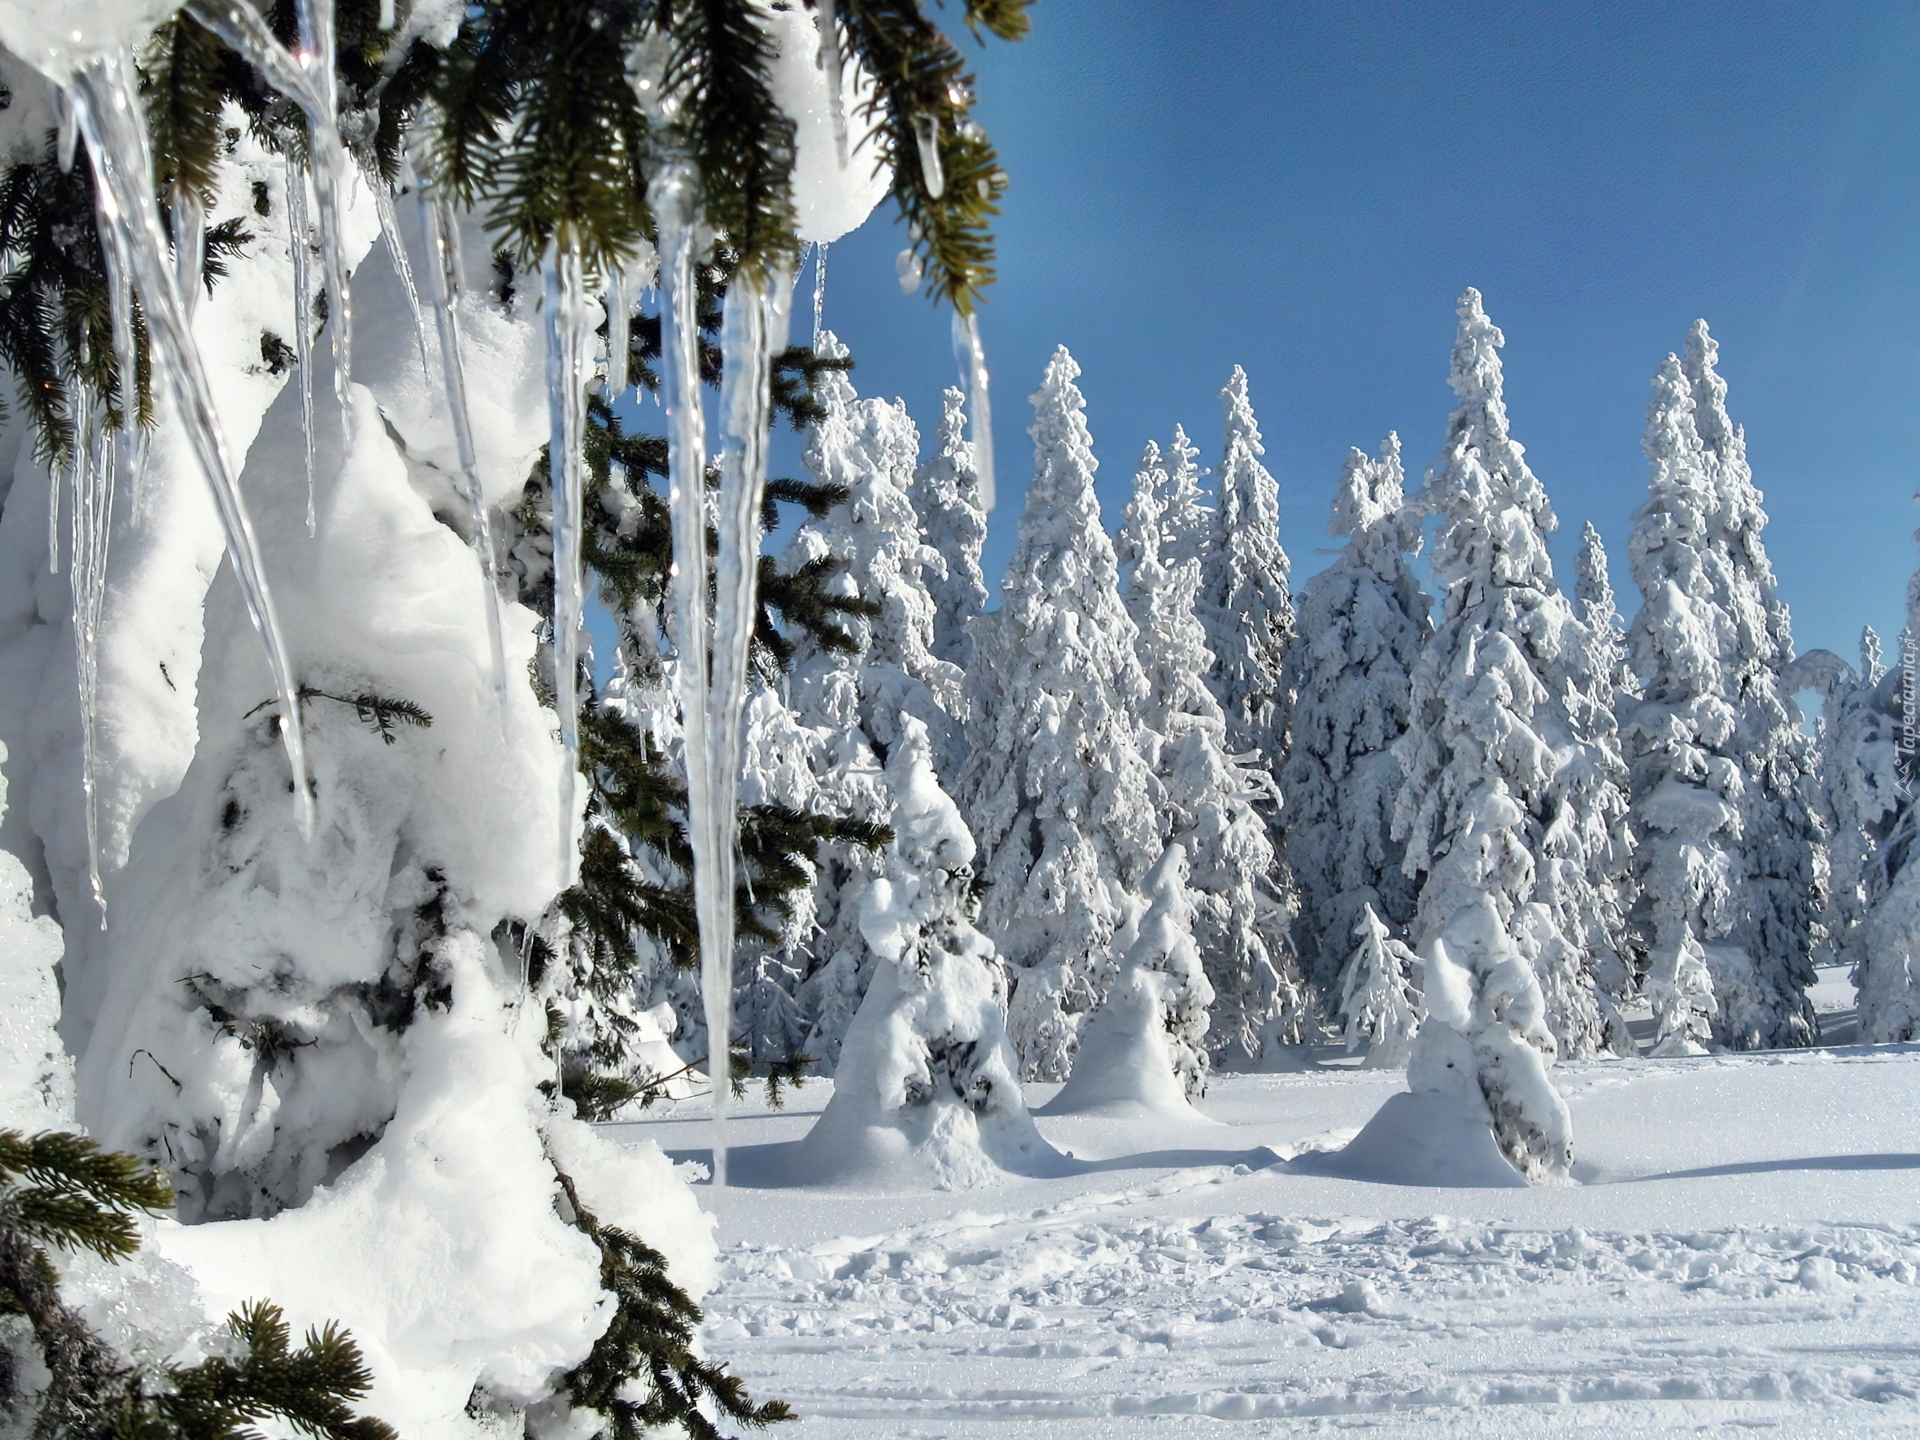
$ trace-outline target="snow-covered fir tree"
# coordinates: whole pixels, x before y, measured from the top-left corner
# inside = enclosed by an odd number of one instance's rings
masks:
[[[1227,717],[1229,746],[1236,754],[1257,750],[1268,769],[1277,771],[1285,751],[1288,704],[1283,664],[1294,633],[1294,610],[1289,584],[1290,564],[1279,537],[1279,488],[1259,458],[1265,452],[1251,405],[1245,371],[1237,365],[1221,394],[1227,410],[1225,451],[1217,475],[1217,506],[1210,543],[1202,558],[1202,588],[1198,608],[1214,663],[1210,681]],[[1184,559],[1186,542],[1184,529],[1173,553]]]
[[[1084,1044],[1072,1074],[1045,1113],[1188,1113],[1188,1102],[1204,1093],[1207,1069],[1205,1038],[1212,995],[1193,939],[1184,851],[1176,841],[1167,846],[1142,883],[1144,901],[1129,926],[1116,936],[1117,970],[1102,1005],[1087,1023]]]
[[[1715,1022],[1715,1038],[1736,1049],[1811,1044],[1815,1017],[1805,991],[1815,980],[1811,961],[1826,882],[1824,841],[1813,792],[1815,761],[1811,739],[1800,728],[1801,714],[1781,680],[1794,655],[1788,609],[1778,596],[1762,537],[1767,518],[1746,457],[1744,433],[1727,414],[1727,386],[1716,370],[1718,347],[1703,321],[1696,321],[1687,338],[1682,364],[1695,404],[1695,425],[1715,499],[1713,530],[1714,594],[1731,627],[1721,641],[1722,692],[1733,709],[1735,728],[1729,744],[1746,780],[1742,793],[1743,834],[1732,946],[1707,949],[1720,1010]]]
[[[1166,461],[1166,482],[1162,495],[1161,517],[1162,561],[1171,566],[1204,559],[1213,540],[1214,509],[1207,504],[1206,494],[1200,483],[1205,471],[1195,463],[1200,452],[1177,424]]]
[[[1711,1035],[1712,1020],[1717,1010],[1705,951],[1694,938],[1689,924],[1683,922],[1676,942],[1653,951],[1643,991],[1652,1010],[1655,1024],[1654,1044],[1649,1054],[1659,1058],[1702,1054]]]
[[[918,448],[917,432],[903,405],[858,397],[845,371],[828,369],[817,380],[817,402],[823,413],[811,428],[803,461],[819,482],[846,497],[799,527],[780,566],[787,575],[812,575],[860,607],[845,615],[846,638],[799,634],[791,685],[797,721],[821,734],[819,791],[831,810],[886,824],[894,803],[882,776],[882,760],[912,718],[933,735],[937,754],[952,755],[962,707],[962,671],[933,654],[936,609],[926,579],[945,570],[939,555],[923,538],[909,494]],[[811,1027],[805,1049],[830,1067],[874,963],[860,924],[861,892],[883,871],[884,857],[855,844],[830,847],[815,888],[821,926],[800,998]],[[846,351],[829,331],[815,345],[822,358],[844,360]]]
[[[1730,747],[1736,724],[1720,659],[1722,641],[1734,633],[1714,587],[1716,498],[1696,429],[1694,395],[1677,357],[1669,355],[1654,383],[1643,446],[1651,466],[1648,500],[1636,512],[1628,550],[1633,577],[1644,598],[1628,634],[1630,661],[1640,683],[1640,698],[1626,712],[1623,728],[1630,758],[1636,904],[1632,919],[1647,950],[1647,985],[1665,1036],[1677,1034],[1689,1044],[1701,1017],[1715,1012],[1711,983],[1701,984],[1694,971],[1705,962],[1703,947],[1732,946],[1736,924],[1739,854],[1745,833],[1743,794],[1747,781]]]
[[[1555,585],[1545,538],[1556,523],[1547,496],[1511,436],[1502,394],[1501,337],[1471,288],[1462,297],[1449,379],[1459,401],[1419,504],[1439,520],[1432,560],[1443,612],[1414,672],[1411,726],[1397,747],[1407,779],[1396,805],[1393,834],[1406,843],[1405,868],[1420,881],[1412,944],[1428,961],[1429,1032],[1452,1026],[1475,1056],[1501,1147],[1525,1173],[1558,1173],[1562,1140],[1552,1107],[1530,1088],[1506,1064],[1508,1041],[1486,1039],[1512,1006],[1511,1039],[1543,1065],[1557,1053],[1591,1053],[1602,1036],[1583,937],[1568,930],[1594,903],[1583,891],[1590,820],[1580,809],[1610,777],[1568,711],[1568,650],[1584,640],[1583,629]],[[1472,981],[1472,1003],[1436,1005],[1431,983],[1442,947]]]
[[[1227,755],[1224,714],[1204,681],[1212,661],[1195,610],[1199,562],[1162,563],[1169,480],[1152,441],[1148,442],[1115,548],[1131,575],[1126,605],[1138,629],[1137,650],[1148,688],[1139,711],[1143,742],[1162,787],[1161,838],[1181,844],[1188,858],[1193,932],[1215,1000],[1208,1045],[1220,1064],[1245,1065],[1258,1060],[1269,1040],[1298,1041],[1306,1010],[1289,944],[1287,903],[1275,871],[1275,850],[1257,802],[1271,811],[1278,801],[1266,771]]]
[[[1839,959],[1850,964],[1863,1039],[1870,1043],[1907,1042],[1920,1037],[1920,844],[1920,807],[1915,806],[1916,770],[1914,737],[1909,725],[1916,699],[1913,676],[1920,626],[1920,570],[1907,585],[1907,624],[1897,648],[1900,662],[1869,683],[1857,683],[1832,709],[1823,732],[1822,770],[1827,813],[1833,825],[1833,939]],[[1863,667],[1870,669],[1879,656],[1863,654]]]
[[[981,504],[971,442],[964,438],[964,395],[950,386],[942,393],[942,412],[932,456],[915,472],[912,499],[920,517],[923,543],[943,563],[938,567],[927,565],[926,585],[934,603],[932,654],[938,659],[967,669],[971,654],[970,625],[985,609],[988,593],[980,560],[988,528]]]
[[[1345,1039],[1349,1053],[1366,1044],[1365,1068],[1405,1068],[1425,1010],[1416,976],[1418,957],[1391,933],[1369,903],[1363,903],[1351,937],[1357,942],[1347,959],[1341,986],[1341,1011],[1346,1016]]]
[[[896,1179],[903,1161],[941,1189],[973,1188],[1001,1172],[1032,1173],[1058,1158],[1032,1125],[1017,1077],[1018,1062],[1004,1031],[1005,976],[991,945],[968,919],[974,845],[956,807],[936,780],[926,727],[909,715],[887,757],[885,779],[893,801],[893,838],[883,871],[857,895],[863,938],[876,957],[873,976],[842,1043],[833,1096],[800,1147],[807,1172],[840,1180],[870,1169]]]
[[[1354,448],[1342,468],[1327,531],[1348,541],[1332,564],[1310,579],[1298,600],[1299,636],[1287,655],[1287,687],[1295,694],[1290,748],[1281,769],[1287,860],[1299,889],[1300,911],[1294,931],[1305,972],[1325,1010],[1337,1012],[1343,1001],[1337,984],[1363,909],[1369,909],[1397,935],[1414,917],[1416,887],[1404,867],[1404,844],[1393,836],[1392,812],[1404,778],[1394,748],[1407,729],[1412,699],[1412,673],[1429,630],[1430,599],[1420,591],[1406,558],[1420,549],[1419,516],[1405,506],[1399,438],[1389,433],[1377,461]]]
[[[1106,993],[1111,939],[1127,917],[1127,894],[1159,854],[1156,783],[1143,753],[1136,714],[1148,691],[1135,651],[1136,628],[1121,602],[1113,544],[1102,527],[1094,483],[1096,465],[1073,358],[1060,347],[1033,398],[1035,465],[998,610],[976,622],[968,732],[972,751],[960,783],[963,808],[984,857],[980,869],[988,887],[980,924],[1015,969],[1009,1028],[1027,1078],[1064,1078],[1071,1067],[1080,1023]]]
[[[1583,667],[1587,674],[1613,686],[1615,712],[1632,703],[1637,690],[1628,660],[1626,636],[1611,583],[1607,552],[1598,530],[1590,521],[1583,526],[1576,562],[1575,609],[1589,636],[1588,654]]]

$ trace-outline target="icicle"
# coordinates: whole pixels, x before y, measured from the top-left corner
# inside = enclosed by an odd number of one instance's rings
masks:
[[[914,131],[924,184],[929,198],[937,200],[943,195],[945,183],[943,167],[938,150],[938,115],[923,111],[914,117]]]
[[[493,687],[504,735],[506,727],[507,685],[503,634],[490,516],[479,471],[468,406],[457,305],[461,278],[460,251],[455,219],[437,194],[431,196],[415,182],[415,193],[424,244],[429,295],[442,352],[441,372],[458,459],[469,501],[475,548],[478,552],[483,574]]]
[[[956,308],[952,320],[952,341],[962,383],[968,391],[971,416],[973,453],[980,503],[984,510],[991,511],[995,503],[995,476],[988,374],[976,314],[962,316]]]
[[[316,824],[303,738],[300,699],[252,527],[225,442],[200,353],[192,337],[167,258],[167,243],[154,200],[153,168],[130,55],[120,54],[93,60],[72,78],[69,97],[94,170],[97,219],[104,243],[116,248],[141,302],[158,373],[164,373],[172,387],[180,421],[214,497],[237,582],[265,648],[282,715],[281,733],[288,755],[300,827],[310,837]]]
[[[106,906],[100,870],[96,782],[97,766],[98,640],[104,601],[107,553],[115,482],[114,451],[108,439],[104,404],[88,398],[85,425],[75,436],[76,460],[85,455],[84,475],[76,468],[71,519],[72,549],[70,584],[73,602],[76,675],[81,712],[83,789],[90,880],[102,930],[107,927]]]
[[[71,173],[79,134],[76,115],[63,90],[56,87],[53,92],[57,127],[56,154],[58,166],[62,174]]]
[[[547,353],[546,370],[550,416],[549,471],[553,539],[555,682],[565,760],[561,780],[561,874],[570,885],[577,857],[573,831],[573,795],[578,753],[578,642],[583,613],[582,517],[586,404],[585,387],[591,373],[593,331],[587,323],[582,261],[577,242],[551,247],[544,268]]]
[[[395,0],[380,0],[378,27],[381,31],[391,31],[396,23],[396,13]]]
[[[364,179],[375,200],[376,212],[386,246],[404,291],[411,312],[424,375],[431,376],[427,327],[406,247],[400,236],[391,191],[377,175],[368,174]]]
[[[840,52],[835,0],[819,0],[817,12],[820,38],[819,62],[824,71],[838,168],[845,169],[849,159],[849,138],[842,91],[842,58]]]
[[[722,1193],[726,1183],[726,1113],[729,1084],[733,935],[733,800],[737,790],[737,771],[731,764],[714,767],[704,718],[709,714],[706,575],[705,426],[700,377],[694,193],[696,178],[683,163],[669,168],[654,180],[666,303],[663,319],[664,402],[670,422],[669,501],[672,530],[677,666],[689,795],[688,814],[704,1000],[708,1030],[708,1069],[713,1110],[713,1186]]]
[[[821,242],[815,246],[815,280],[813,296],[813,328],[812,343],[813,347],[817,352],[823,332],[823,314],[826,283],[827,243]]]
[[[300,57],[313,80],[319,113],[309,112],[310,161],[315,184],[322,262],[328,293],[328,327],[334,364],[333,382],[344,434],[349,408],[351,316],[345,249],[344,221],[352,172],[337,127],[337,84],[334,0],[295,0],[295,11],[303,53]]]
[[[348,293],[343,222],[351,173],[336,122],[337,82],[332,0],[296,0],[302,56],[291,56],[274,35],[262,16],[243,0],[188,0],[187,12],[251,64],[276,89],[296,103],[307,117],[322,263],[328,291],[330,340],[335,363],[334,386],[344,426],[347,413],[350,376],[350,297]]]
[[[189,319],[197,307],[203,285],[205,254],[205,209],[198,195],[187,194],[176,198],[172,211],[176,284]]]
[[[657,253],[650,243],[643,240],[634,259],[613,269],[605,301],[609,333],[608,348],[607,395],[609,402],[623,395],[630,382],[631,319],[640,294],[653,285],[658,263]]]
[[[61,494],[61,463],[57,457],[49,461],[49,499],[47,541],[47,565],[50,576],[60,574],[60,552],[59,529]],[[69,411],[74,413],[75,407],[70,398]],[[75,415],[76,443],[78,419]],[[68,391],[71,398],[73,388],[69,385]]]
[[[310,224],[307,207],[305,175],[289,156],[286,166],[286,205],[289,221],[295,312],[297,382],[299,386],[306,489],[306,527],[309,538],[317,534],[315,436],[312,367],[312,344],[314,335],[313,300],[309,244]]]

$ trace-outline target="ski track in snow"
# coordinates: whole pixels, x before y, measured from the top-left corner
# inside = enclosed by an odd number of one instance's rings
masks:
[[[1255,1435],[1353,1429],[1372,1434],[1664,1434],[1758,1428],[1785,1435],[1916,1435],[1920,1426],[1920,1210],[1885,1223],[1888,1172],[1914,1155],[1858,1152],[1814,1094],[1792,1121],[1760,1110],[1754,1136],[1793,1130],[1831,1142],[1808,1167],[1858,1179],[1847,1200],[1815,1188],[1813,1204],[1854,1206],[1843,1223],[1754,1223],[1753,1171],[1800,1169],[1798,1161],[1689,1168],[1638,1122],[1672,1102],[1672,1083],[1728,1087],[1759,1101],[1788,1076],[1857,1096],[1856,1125],[1904,1098],[1907,1112],[1879,1150],[1907,1149],[1918,1055],[1872,1057],[1758,1056],[1667,1065],[1566,1067],[1566,1086],[1601,1153],[1639,1146],[1634,1175],[1603,1165],[1609,1181],[1659,1180],[1664,1185],[1595,1184],[1560,1192],[1589,1225],[1551,1224],[1540,1192],[1399,1191],[1400,1218],[1384,1218],[1397,1187],[1330,1188],[1279,1163],[1263,1170],[1228,1163],[1090,1176],[1080,1189],[973,1191],[949,1202],[788,1190],[730,1195],[723,1284],[707,1299],[704,1344],[763,1395],[787,1399],[801,1418],[787,1435],[956,1437],[1005,1434],[1007,1421],[1049,1436],[1162,1435],[1184,1419]],[[1289,1095],[1296,1136],[1318,1118],[1342,1128],[1272,1147],[1282,1156],[1343,1141],[1360,1109],[1399,1087],[1379,1073],[1218,1079],[1208,1106],[1268,1140],[1254,1116]],[[1281,1212],[1289,1191],[1322,1208],[1334,1193],[1375,1214]],[[1210,1127],[1204,1139],[1224,1158],[1246,1149],[1230,1129]],[[760,1117],[776,1139],[799,1133],[810,1116]],[[1409,1217],[1406,1204],[1447,1206],[1482,1218]],[[1678,1188],[1692,1195],[1677,1213],[1649,1192]],[[1093,1132],[1048,1125],[1050,1137],[1081,1142]],[[1136,1148],[1168,1153],[1157,1131]],[[886,1234],[831,1235],[864,1223]]]

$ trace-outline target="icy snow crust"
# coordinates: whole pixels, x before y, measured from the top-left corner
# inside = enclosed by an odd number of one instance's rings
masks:
[[[1398,1075],[1361,1071],[1216,1077],[1195,1121],[1041,1117],[1045,1138],[1079,1158],[1070,1175],[1003,1182],[957,1206],[950,1194],[784,1189],[734,1192],[722,1225],[723,1281],[707,1302],[706,1340],[760,1392],[789,1398],[800,1415],[791,1437],[1006,1437],[1008,1420],[1049,1438],[1165,1436],[1175,1416],[1255,1421],[1248,1435],[1294,1434],[1313,1416],[1385,1436],[1541,1435],[1664,1436],[1735,1424],[1792,1436],[1910,1436],[1920,1424],[1920,1215],[1912,1182],[1920,1161],[1920,1046],[1675,1060],[1574,1062],[1555,1069],[1582,1143],[1573,1186],[1520,1188],[1410,1186],[1329,1174],[1333,1152],[1399,1088]],[[828,1088],[809,1085],[783,1113],[737,1117],[739,1140],[777,1142],[809,1125]],[[697,1105],[658,1120],[611,1129],[697,1160],[704,1139]]]

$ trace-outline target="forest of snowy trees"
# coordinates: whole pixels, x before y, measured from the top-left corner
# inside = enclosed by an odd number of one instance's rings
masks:
[[[270,1416],[324,1435],[599,1435],[779,1419],[691,1339],[717,1260],[712,1217],[657,1145],[616,1144],[592,1124],[699,1091],[717,1107],[711,1181],[726,1185],[728,1095],[833,1077],[833,1098],[791,1161],[794,1176],[910,1170],[948,1189],[1062,1165],[1028,1113],[1023,1083],[1063,1082],[1047,1114],[1185,1112],[1218,1072],[1287,1069],[1338,1043],[1472,1125],[1529,1182],[1565,1180],[1577,1140],[1550,1071],[1557,1059],[1810,1046],[1815,963],[1850,964],[1866,1040],[1920,1040],[1920,814],[1911,797],[1920,575],[1892,659],[1868,630],[1858,664],[1796,650],[1764,545],[1765,510],[1704,321],[1657,367],[1627,563],[1640,600],[1623,616],[1591,523],[1564,588],[1548,545],[1560,522],[1506,411],[1499,330],[1466,290],[1431,462],[1411,477],[1398,434],[1345,458],[1325,530],[1342,548],[1296,592],[1288,552],[1323,530],[1284,506],[1255,415],[1260,376],[1227,371],[1216,452],[1177,429],[1141,454],[1122,513],[1104,517],[1079,363],[1059,347],[1031,393],[1032,466],[1004,575],[982,570],[996,472],[977,300],[1005,175],[978,124],[960,52],[912,4],[612,5],[89,1],[86,31],[0,2],[0,353],[16,396],[0,426],[0,1289],[0,1401],[51,1415],[41,1433],[221,1434]],[[908,223],[898,276],[951,307],[958,375],[937,416],[913,417],[817,317],[810,345],[786,343],[796,284],[889,194]],[[1017,0],[969,0],[975,37],[1023,35]],[[772,425],[801,434],[804,475],[766,476]],[[611,617],[612,653],[590,653],[588,600]]]

